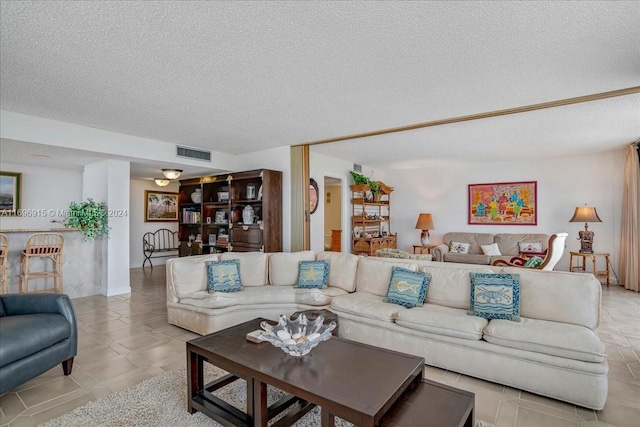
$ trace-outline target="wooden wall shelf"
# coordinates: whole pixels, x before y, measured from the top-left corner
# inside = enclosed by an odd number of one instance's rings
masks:
[[[390,191],[382,196],[382,200],[372,200],[373,196],[370,192],[370,186],[360,184],[351,186],[352,195],[351,199],[352,203],[352,246],[354,254],[374,256],[376,250],[386,248],[397,248],[397,234],[391,234],[391,216]]]

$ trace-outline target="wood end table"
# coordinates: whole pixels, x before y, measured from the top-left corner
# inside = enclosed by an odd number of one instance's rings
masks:
[[[416,254],[424,254],[424,250],[428,254],[432,254],[432,249],[438,246],[437,244],[430,244],[425,246],[421,245],[413,245],[413,253]]]
[[[598,280],[605,279],[608,288],[610,284],[610,263],[609,259],[610,255],[609,253],[597,253],[575,252],[570,252],[570,272],[588,272],[586,268],[587,263],[586,262],[587,258],[591,259],[592,263],[592,267],[591,272]],[[597,257],[603,257],[605,261],[605,270],[597,270]],[[578,264],[575,266],[573,261],[574,257],[578,260]]]

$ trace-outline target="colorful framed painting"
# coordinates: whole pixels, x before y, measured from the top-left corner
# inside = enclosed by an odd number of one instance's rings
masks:
[[[512,182],[477,184],[468,184],[468,224],[494,225],[537,225],[537,181],[527,181],[525,182]]]
[[[0,171],[0,216],[20,216],[21,204],[21,173],[8,172]]]
[[[144,213],[145,215],[144,222],[167,222],[178,221],[178,193],[145,190],[145,200]]]

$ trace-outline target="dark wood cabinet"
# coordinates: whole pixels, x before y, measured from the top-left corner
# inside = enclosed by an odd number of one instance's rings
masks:
[[[180,194],[180,220],[179,235],[181,242],[193,241],[192,245],[200,246],[203,254],[228,251],[252,251],[275,252],[282,251],[282,172],[263,169],[204,177],[181,181]]]

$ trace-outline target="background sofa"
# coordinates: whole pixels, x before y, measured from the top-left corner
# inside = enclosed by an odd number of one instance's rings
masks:
[[[459,232],[446,233],[443,237],[443,244],[432,249],[432,253],[435,261],[474,264],[491,265],[495,260],[500,259],[507,261],[513,257],[520,256],[520,249],[518,243],[524,241],[537,241],[539,240],[543,242],[543,252],[548,249],[549,234],[534,233],[530,234],[500,233],[502,234],[477,233]],[[469,254],[464,254],[454,253],[450,252],[451,241],[470,243]],[[494,256],[484,255],[481,246],[491,244],[496,242],[502,256]]]
[[[600,315],[601,285],[592,275],[516,268],[371,257],[359,257],[351,254],[332,252],[305,252],[291,253],[235,253],[177,258],[167,262],[167,310],[170,323],[201,334],[207,334],[259,316],[275,320],[282,314],[288,315],[301,310],[328,308],[339,316],[340,337],[425,357],[427,364],[514,387],[593,409],[602,409],[606,401],[608,365],[604,346],[596,334]],[[470,272],[483,273],[511,273],[520,275],[520,321],[490,320],[466,314],[470,306]],[[428,272],[431,277],[424,305],[412,308],[384,302],[393,266]],[[239,259],[243,291],[228,293],[208,292],[205,261],[218,259]],[[297,289],[298,261],[315,259],[327,260],[329,264],[328,288],[323,289]]]
[[[434,257],[430,254],[414,254],[403,251],[393,248],[383,248],[375,251],[375,256],[380,257],[400,259],[409,259],[416,260],[431,261]]]
[[[0,395],[62,363],[64,375],[69,375],[72,369],[73,359],[77,353],[77,326],[73,308],[67,295],[40,293],[42,294],[8,294],[0,296]]]

